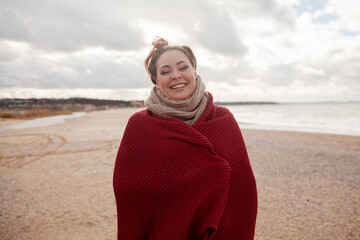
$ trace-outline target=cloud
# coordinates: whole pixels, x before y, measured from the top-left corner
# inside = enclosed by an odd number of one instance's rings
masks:
[[[27,26],[26,25],[22,19],[21,19],[15,14],[11,11],[6,10],[4,9],[0,9],[0,38],[11,40],[24,41],[30,41],[31,39],[30,33]]]
[[[31,58],[25,58],[15,64],[8,65],[4,63],[0,63],[0,87],[26,87],[49,88],[90,88],[124,88],[151,87],[152,85],[143,67],[142,62],[137,58],[130,56],[121,56],[124,60],[118,61],[119,56],[110,54],[103,49],[95,53],[87,53],[82,56],[72,55],[64,56],[59,59],[47,59],[39,57]]]
[[[202,45],[212,51],[216,53],[221,53],[227,55],[244,55],[247,53],[247,49],[244,45],[239,37],[238,32],[235,25],[233,21],[226,10],[214,4],[203,4],[201,12],[198,13],[199,18],[197,22],[195,22],[195,29],[192,31],[191,36]]]
[[[102,99],[125,100],[144,100],[148,97],[151,90],[150,88],[123,88],[119,89],[113,88],[100,88],[102,89],[94,88],[61,88],[63,89],[53,88],[42,89],[38,88],[3,88],[3,91],[0,92],[0,98],[59,98],[65,98],[78,97],[87,98]]]
[[[240,21],[245,21],[257,19],[266,19],[266,21],[272,21],[281,26],[292,29],[294,27],[296,20],[296,14],[292,6],[290,1],[260,0],[246,1],[228,0],[224,0],[224,5],[226,5],[233,15],[240,19]]]
[[[328,3],[327,7],[325,11],[326,13],[333,14],[339,17],[336,22],[333,23],[335,28],[346,30],[350,32],[357,32],[357,34],[360,34],[360,28],[359,24],[360,20],[360,11],[359,2],[356,0],[349,0],[345,1],[337,0],[329,0]]]
[[[246,53],[246,47],[243,43],[239,34],[239,30],[235,24],[234,20],[227,8],[223,7],[214,1],[203,0],[193,1],[182,1],[181,4],[171,4],[167,1],[162,0],[148,1],[137,1],[132,2],[136,5],[141,5],[136,14],[129,17],[135,21],[137,17],[139,22],[143,26],[143,30],[149,35],[149,41],[156,36],[160,36],[166,38],[172,42],[178,43],[182,42],[188,45],[201,47],[215,53],[240,56]]]
[[[26,1],[21,4],[16,1],[5,1],[4,7],[12,10],[2,9],[0,32],[2,38],[29,42],[38,48],[46,50],[70,52],[81,50],[87,47],[102,46],[109,49],[122,50],[129,50],[137,49],[144,45],[142,31],[133,23],[127,21],[121,11],[117,13],[118,6],[113,10],[111,3],[79,1],[75,3],[71,3],[67,1],[52,1],[37,0],[33,1]]]
[[[21,56],[21,54],[18,50],[18,49],[13,48],[8,42],[0,39],[0,64],[1,62],[5,63],[8,62],[10,63],[17,59]]]
[[[250,67],[246,62],[242,62],[235,65],[229,65],[221,69],[217,69],[216,67],[209,65],[205,66],[200,64],[197,72],[202,78],[205,83],[224,83],[236,86],[240,81],[247,82],[251,82],[257,79],[257,74],[254,68]]]
[[[121,51],[138,49],[144,46],[142,30],[136,25],[142,18],[153,23],[164,23],[178,27],[187,35],[190,42],[198,43],[202,46],[216,53],[236,55],[240,56],[247,53],[247,48],[240,37],[240,30],[234,20],[239,17],[252,15],[254,18],[266,15],[279,19],[286,25],[291,25],[292,21],[290,10],[271,0],[241,1],[225,1],[224,5],[205,0],[197,1],[184,1],[179,7],[162,0],[158,0],[150,2],[137,0],[130,3],[109,0],[101,1],[78,1],[74,3],[63,1],[54,2],[42,0],[20,2],[2,0],[4,9],[4,22],[14,22],[14,26],[5,27],[5,23],[0,26],[4,38],[15,40],[21,40],[26,41],[41,49],[56,51],[72,52],[87,48],[100,46]],[[231,7],[235,9],[235,12],[230,11]]]
[[[176,4],[163,0],[147,1],[143,0],[123,1],[112,0],[96,1],[88,1],[80,0],[72,2],[63,0],[55,1],[42,0],[24,1],[0,0],[0,89],[23,89],[19,94],[31,94],[25,88],[46,90],[63,89],[68,94],[71,89],[100,89],[96,94],[112,93],[106,89],[129,89],[135,94],[136,89],[151,88],[152,85],[143,67],[143,62],[149,52],[153,38],[159,35],[168,39],[171,44],[185,44],[193,48],[198,60],[198,72],[208,86],[219,93],[214,93],[218,98],[241,95],[247,98],[290,98],[294,95],[299,97],[307,91],[315,98],[317,93],[323,97],[328,90],[334,96],[338,93],[355,98],[360,90],[360,60],[356,54],[360,51],[359,4],[356,0],[343,1],[339,0],[320,1],[296,0],[260,0],[248,1],[226,0],[200,0],[196,1],[186,0]],[[46,94],[40,91],[31,91],[37,94]]]

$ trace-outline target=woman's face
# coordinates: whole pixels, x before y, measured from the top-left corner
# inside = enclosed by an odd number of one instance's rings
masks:
[[[176,100],[183,100],[189,98],[192,94],[196,86],[196,72],[186,55],[182,51],[176,50],[170,50],[163,53],[157,60],[156,65],[157,75],[156,80],[156,84],[165,97]]]

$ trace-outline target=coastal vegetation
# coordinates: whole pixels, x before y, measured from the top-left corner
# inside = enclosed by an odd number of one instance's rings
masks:
[[[137,107],[142,106],[142,102],[115,100],[89,99],[85,98],[54,99],[45,98],[41,99],[20,99],[0,99],[0,118],[7,119],[31,119],[41,117],[51,116],[58,115],[71,114],[74,112],[101,110],[112,108]]]
[[[72,111],[66,110],[61,110],[41,109],[23,109],[21,110],[17,109],[13,109],[11,110],[0,110],[0,118],[22,119],[31,119],[40,117],[44,117],[58,115],[68,115],[72,114]]]

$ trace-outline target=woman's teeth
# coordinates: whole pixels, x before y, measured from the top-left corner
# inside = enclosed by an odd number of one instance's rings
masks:
[[[187,85],[185,84],[177,84],[179,85],[172,86],[171,89],[176,89],[181,88]]]

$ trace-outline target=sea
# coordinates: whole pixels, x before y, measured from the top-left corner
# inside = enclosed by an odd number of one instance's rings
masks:
[[[347,103],[331,102],[325,103],[289,103],[236,105],[226,106],[233,114],[239,124],[240,128],[251,129],[283,130],[288,131],[313,132],[360,136],[360,102],[349,102]]]
[[[360,102],[338,103],[288,103],[266,104],[249,104],[225,106],[231,111],[242,129],[258,129],[288,131],[311,132],[348,135],[360,136]],[[10,129],[18,129],[57,124],[64,122],[67,118],[82,117],[85,113],[80,112],[69,115],[62,115],[49,117],[39,118],[10,126],[1,129],[3,130]]]

